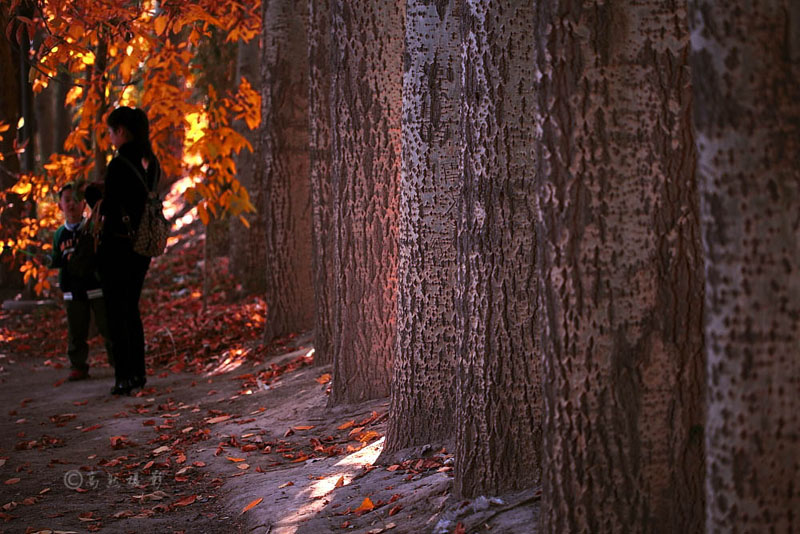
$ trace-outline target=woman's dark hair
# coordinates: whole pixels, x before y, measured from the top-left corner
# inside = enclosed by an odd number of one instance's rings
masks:
[[[148,175],[151,181],[153,180],[156,175],[159,166],[158,161],[152,149],[149,134],[149,121],[145,112],[139,108],[133,108],[126,106],[120,106],[112,111],[107,118],[107,125],[115,130],[121,127],[125,128],[130,134],[132,142],[136,143],[142,148],[145,158],[153,165],[148,165]]]

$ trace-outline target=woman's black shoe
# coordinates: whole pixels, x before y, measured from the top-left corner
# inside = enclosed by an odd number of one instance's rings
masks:
[[[117,381],[113,387],[110,392],[113,395],[128,395],[132,389],[129,381],[125,380],[121,381]]]
[[[142,375],[143,376],[136,376],[129,380],[129,384],[132,390],[133,389],[143,388],[147,381],[146,377]]]

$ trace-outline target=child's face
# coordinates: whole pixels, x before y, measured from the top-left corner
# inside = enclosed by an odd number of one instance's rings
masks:
[[[76,200],[71,189],[68,189],[63,192],[58,204],[65,217],[66,221],[71,224],[79,222],[82,216],[85,202]]]

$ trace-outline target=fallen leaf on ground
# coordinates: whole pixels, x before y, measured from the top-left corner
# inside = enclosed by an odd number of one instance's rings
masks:
[[[283,484],[278,487],[279,489],[290,486],[292,486],[295,484],[291,481],[290,481]]]
[[[187,506],[195,502],[197,498],[197,495],[190,495],[192,496],[185,497],[181,499],[174,503],[174,506]]]
[[[259,504],[263,501],[263,498],[258,498],[249,503],[242,511],[242,513],[246,512]]]
[[[125,510],[118,512],[111,517],[118,519],[131,517],[135,515],[133,511],[129,510]]]
[[[338,488],[343,486],[344,484],[344,476],[340,476],[335,485],[334,488]]]
[[[328,383],[331,379],[331,374],[327,373],[326,373],[315,379],[319,384],[324,384]]]
[[[375,507],[373,503],[369,497],[366,497],[362,502],[360,506],[353,511],[355,514],[360,515],[366,512],[373,510]]]
[[[82,429],[81,432],[87,432],[95,430],[100,428],[104,425],[100,424],[96,424],[89,427]]]
[[[17,483],[20,482],[20,478],[12,478],[7,480],[3,483],[6,485],[12,485]]]
[[[233,462],[241,462],[245,461],[245,458],[241,458],[228,456],[225,458]]]
[[[337,427],[340,430],[344,430],[349,428],[355,425],[355,421],[354,420],[350,420]]]
[[[302,425],[300,426],[296,426],[292,428],[297,431],[309,430],[314,428],[314,425]]]
[[[209,424],[213,424],[225,421],[231,418],[231,416],[229,415],[223,415],[225,416],[220,416],[212,418],[207,421],[205,421]]]

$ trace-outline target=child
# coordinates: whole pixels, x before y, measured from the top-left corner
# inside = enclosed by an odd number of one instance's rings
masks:
[[[77,230],[83,221],[84,202],[77,200],[71,184],[67,184],[59,192],[59,206],[65,218],[65,224],[58,228],[54,237],[52,266],[59,268],[59,286],[63,292],[68,322],[68,354],[71,364],[71,371],[67,380],[75,381],[89,378],[87,358],[89,350],[87,341],[89,332],[91,314],[93,311],[96,324],[105,341],[105,345],[110,365],[114,364],[106,318],[105,305],[97,274],[93,273],[82,277],[72,276],[66,267],[73,249]]]

